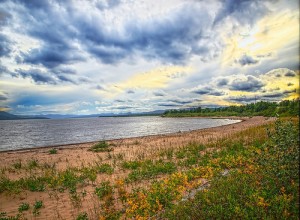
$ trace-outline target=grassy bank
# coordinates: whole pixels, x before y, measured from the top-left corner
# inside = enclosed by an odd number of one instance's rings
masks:
[[[9,196],[13,197],[21,193],[47,193],[56,199],[66,194],[77,212],[73,219],[118,219],[122,218],[137,219],[190,219],[231,219],[235,218],[246,219],[298,219],[299,211],[299,171],[298,166],[299,158],[298,119],[288,119],[283,121],[279,120],[267,126],[258,126],[233,134],[229,137],[208,143],[194,143],[176,148],[157,150],[154,157],[147,157],[142,153],[129,160],[124,159],[123,154],[113,154],[113,147],[103,141],[90,149],[96,153],[103,156],[98,161],[88,166],[72,167],[65,169],[59,169],[53,164],[42,164],[35,160],[24,162],[18,162],[1,170],[0,181],[0,196]],[[23,200],[16,209],[14,215],[9,214],[2,210],[0,219],[21,219],[42,216],[47,208],[47,201],[28,202]],[[84,207],[84,202],[87,197],[93,198],[95,209],[91,210]],[[49,154],[59,154],[59,150],[49,152]],[[104,177],[109,177],[110,181],[103,181]],[[13,174],[18,174],[13,178],[9,177]]]

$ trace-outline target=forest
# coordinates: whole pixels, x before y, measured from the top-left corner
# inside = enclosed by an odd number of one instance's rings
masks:
[[[236,116],[262,116],[271,117],[276,116],[280,117],[299,116],[299,98],[294,100],[286,100],[279,102],[271,102],[261,101],[254,103],[244,105],[213,108],[202,108],[201,106],[193,108],[185,109],[177,109],[167,110],[163,113],[162,117],[181,117],[204,116]]]

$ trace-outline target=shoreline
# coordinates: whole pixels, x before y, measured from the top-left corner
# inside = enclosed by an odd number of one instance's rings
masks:
[[[193,146],[210,146],[214,143],[222,143],[218,146],[205,148],[198,153],[203,155],[209,152],[217,151],[223,147],[222,140],[233,140],[241,132],[254,128],[265,129],[261,126],[267,125],[275,121],[275,118],[257,117],[246,117],[240,122],[216,127],[170,134],[137,137],[107,141],[113,147],[113,151],[105,152],[94,152],[89,150],[92,145],[96,142],[54,147],[56,148],[55,154],[49,151],[53,146],[6,152],[0,152],[1,159],[0,168],[3,173],[3,180],[8,181],[30,184],[30,186],[35,187],[33,191],[25,189],[16,194],[12,194],[4,192],[0,194],[0,212],[5,212],[10,216],[15,216],[18,212],[18,207],[25,202],[32,205],[37,201],[42,201],[44,205],[39,216],[33,216],[32,212],[23,212],[24,216],[30,219],[63,219],[75,219],[78,214],[85,211],[91,216],[96,215],[99,209],[93,210],[95,204],[100,207],[101,202],[95,193],[96,187],[105,182],[109,182],[115,184],[128,178],[130,174],[134,172],[123,168],[123,162],[138,161],[155,161],[162,158],[167,158],[168,152],[180,151]],[[84,185],[76,184],[76,192],[80,193],[84,192],[85,197],[80,197],[80,207],[77,207],[74,198],[66,188],[64,191],[54,190],[46,184],[43,178],[51,177],[55,181],[70,181],[77,180],[82,174],[87,178],[91,170],[98,169],[103,165],[102,169],[107,168],[112,169],[111,173],[107,170],[97,172],[93,180],[85,180]],[[142,179],[141,181],[125,184],[127,192],[131,192],[134,188],[139,187],[147,188],[151,182],[149,179]],[[155,176],[153,180],[159,180],[167,174],[160,174]],[[116,196],[116,208],[122,207],[120,202]],[[45,188],[39,188],[40,184],[44,184]],[[178,171],[186,168],[178,167]],[[21,187],[29,187],[29,184]],[[175,156],[174,160],[178,160]]]
[[[178,134],[182,134],[190,132],[199,131],[204,131],[208,129],[212,129],[219,128],[226,126],[235,125],[241,123],[246,120],[252,118],[250,117],[239,117],[235,116],[225,117],[207,117],[198,116],[194,117],[184,117],[187,118],[197,118],[218,119],[240,120],[241,121],[230,124],[217,126],[213,127],[196,129],[194,130],[183,131],[168,133],[148,135],[139,136],[123,138],[106,139],[103,141],[111,142],[115,141],[130,140],[138,138],[142,138],[151,137],[155,138],[159,137],[172,136]],[[0,155],[3,153],[11,153],[9,154],[18,153],[25,153],[32,152],[45,149],[45,150],[56,149],[62,150],[65,149],[71,149],[75,148],[70,146],[85,145],[89,145],[87,144],[93,145],[97,143],[102,140],[95,140],[97,141],[80,142],[64,144],[59,144],[44,146],[40,146],[21,149],[16,149],[6,150],[0,151]]]

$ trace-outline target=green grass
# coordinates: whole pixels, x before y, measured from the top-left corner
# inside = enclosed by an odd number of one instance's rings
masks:
[[[99,199],[103,199],[102,198],[113,193],[113,188],[110,184],[110,182],[107,181],[103,182],[100,184],[101,185],[95,188],[95,193],[98,197]]]
[[[57,154],[57,149],[54,148],[49,150],[49,154]]]
[[[228,168],[231,170],[230,175],[223,177],[219,177],[213,178],[208,189],[198,192],[195,199],[181,203],[169,209],[163,214],[163,218],[172,219],[255,219],[299,219],[299,193],[298,189],[299,185],[299,141],[298,137],[299,131],[296,126],[289,122],[285,122],[277,121],[274,129],[268,133],[269,136],[266,142],[262,144],[254,143],[248,147],[240,144],[232,145],[225,151],[214,156],[215,165],[224,168]]]
[[[110,146],[106,141],[100,141],[100,142],[92,146],[89,150],[95,152],[108,152],[113,151],[113,148],[111,147]]]
[[[113,174],[114,170],[114,168],[109,164],[104,163],[102,164],[97,167],[97,171],[100,173]]]
[[[145,179],[149,179],[155,177],[160,174],[170,174],[176,171],[177,169],[175,163],[171,162],[166,162],[161,160],[155,161],[148,160],[141,162],[140,166],[135,169],[130,173],[129,174],[126,180],[128,182],[132,182],[141,180]],[[132,161],[131,163],[131,168],[134,163]]]

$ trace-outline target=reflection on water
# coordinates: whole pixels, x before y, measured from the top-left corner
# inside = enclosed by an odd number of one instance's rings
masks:
[[[150,135],[159,134],[174,133],[180,131],[186,131],[204,128],[214,127],[239,122],[239,120],[219,119],[187,118],[172,118],[150,117],[108,117],[104,118],[89,118],[77,119],[25,120],[20,120],[0,121],[0,151],[18,149],[47,146],[63,144],[80,143],[92,141],[103,140]]]

